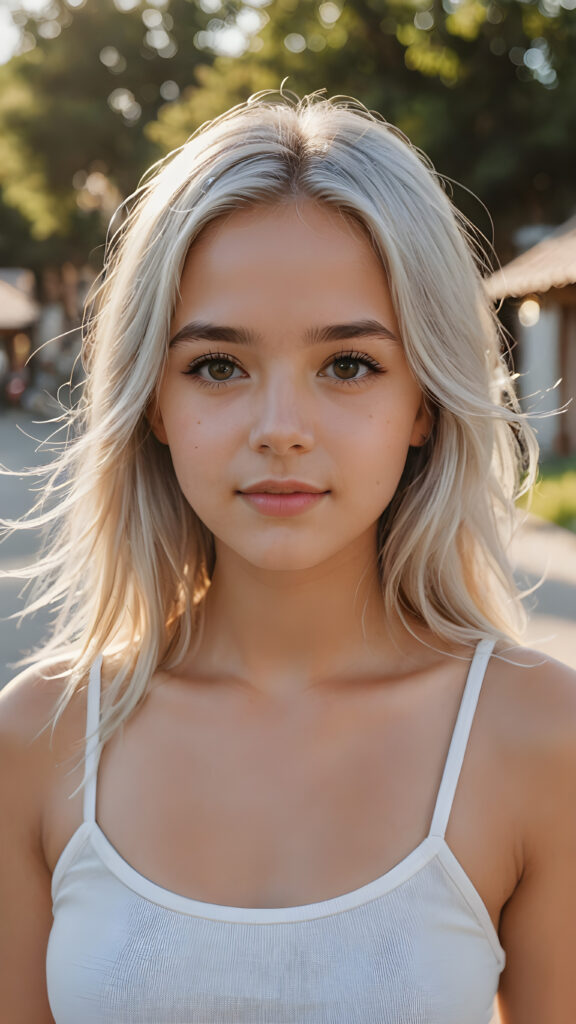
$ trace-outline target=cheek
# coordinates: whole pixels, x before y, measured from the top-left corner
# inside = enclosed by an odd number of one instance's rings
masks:
[[[363,421],[353,423],[347,432],[349,444],[351,438],[358,457],[364,452],[374,458],[385,459],[387,465],[391,461],[404,460],[410,445],[418,407],[416,402],[387,401],[378,406],[374,406],[364,413]]]
[[[414,421],[412,416],[396,415],[390,409],[386,415],[376,412],[367,413],[363,428],[349,431],[346,435],[341,435],[342,451],[347,451],[346,461],[350,478],[356,485],[359,496],[369,488],[376,501],[383,500],[385,504],[390,500],[396,489],[405,466],[410,447],[410,442]]]
[[[230,449],[231,441],[230,434],[224,427],[221,420],[195,412],[191,416],[177,412],[167,416],[165,420],[168,444],[175,474],[181,489],[189,503],[200,513],[199,505],[209,504],[213,495],[221,493],[222,486],[225,479],[225,469],[233,454]]]
[[[165,392],[160,394],[160,411],[167,442],[175,463],[188,453],[199,451],[210,439],[210,434],[207,427],[207,417],[203,415],[201,410],[194,408],[187,394],[182,395],[179,390],[172,388],[166,388]]]
[[[395,444],[388,438],[358,433],[345,449],[346,453],[343,463],[344,478],[343,482],[346,487],[350,485],[358,500],[388,500],[394,492],[403,470],[408,450],[408,443]]]

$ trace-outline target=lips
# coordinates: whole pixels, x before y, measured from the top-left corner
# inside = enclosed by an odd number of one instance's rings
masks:
[[[262,516],[283,519],[299,516],[320,503],[329,492],[317,491],[283,491],[279,492],[261,491],[239,492],[241,498]],[[262,487],[263,483],[257,486]]]
[[[244,488],[239,492],[244,494],[255,493],[282,494],[307,493],[318,494],[326,493],[326,490],[315,485],[306,482],[295,480],[278,480],[271,479],[260,481]]]

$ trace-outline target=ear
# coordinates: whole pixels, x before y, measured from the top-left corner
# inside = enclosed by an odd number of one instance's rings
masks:
[[[145,415],[148,422],[154,435],[160,443],[167,445],[168,443],[166,432],[159,405],[157,394],[154,394],[147,406]]]
[[[434,424],[434,418],[426,400],[425,396],[422,396],[421,402],[414,423],[409,443],[411,447],[422,447],[428,440],[431,434]]]

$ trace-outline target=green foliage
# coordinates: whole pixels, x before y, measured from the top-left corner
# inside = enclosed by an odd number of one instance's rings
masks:
[[[278,84],[276,75],[269,69],[261,65],[220,57],[214,65],[204,64],[198,66],[196,70],[197,86],[190,87],[185,91],[181,102],[168,104],[162,108],[158,119],[149,123],[145,129],[147,137],[165,152],[177,148],[201,125],[217,116],[225,110],[260,90],[273,89]]]
[[[351,0],[327,4],[312,0],[273,0],[264,8],[268,19],[249,52],[235,60],[218,57],[202,81],[188,91],[177,105],[160,111],[157,123],[149,126],[148,135],[166,147],[179,145],[202,118],[213,116],[259,87],[278,87],[287,76],[287,87],[300,94],[325,87],[328,94],[352,94],[402,128],[432,159],[441,173],[466,185],[454,193],[457,204],[490,237],[493,228],[481,202],[489,208],[496,226],[495,242],[502,258],[509,256],[512,230],[525,222],[557,222],[571,214],[575,195],[573,169],[576,163],[576,61],[576,14],[558,7],[557,16],[546,16],[536,0],[462,0],[458,3],[438,0]],[[472,199],[466,189],[476,193],[482,202]]]
[[[0,233],[14,211],[26,227],[15,239],[12,261],[20,263],[35,238],[43,257],[67,244],[70,257],[81,260],[102,242],[105,226],[116,203],[132,191],[147,165],[182,142],[201,124],[258,90],[285,87],[299,94],[325,89],[328,95],[351,94],[401,128],[431,157],[441,174],[466,186],[453,192],[456,203],[490,237],[491,223],[481,204],[486,203],[496,223],[496,246],[502,259],[509,257],[512,230],[525,222],[558,222],[572,213],[575,193],[573,171],[576,161],[576,13],[551,4],[556,0],[289,0],[227,0],[217,9],[217,0],[164,0],[121,13],[112,0],[86,0],[84,6],[71,8],[62,0],[52,0],[51,12],[42,19],[20,14],[29,49],[0,69]],[[217,55],[223,30],[234,26],[236,17],[261,21],[247,42],[246,53],[237,57]]]
[[[530,496],[523,498],[519,504],[523,507],[529,507],[532,513],[556,524],[576,532],[576,460],[573,456],[566,459],[542,465],[538,481],[535,485]]]
[[[163,31],[170,44],[161,52],[151,45],[152,36],[143,21],[141,7],[128,12],[119,11],[111,0],[88,0],[84,6],[71,11],[62,0],[55,0],[47,17],[21,16],[28,49],[0,68],[0,185],[3,203],[20,214],[31,238],[39,241],[42,258],[61,251],[60,239],[67,242],[70,256],[84,262],[89,251],[102,243],[108,220],[118,202],[132,191],[144,169],[161,154],[143,129],[166,102],[162,94],[167,84],[174,94],[188,86],[200,61],[208,62],[212,55],[200,54],[193,43],[197,32],[206,27],[208,17],[197,4],[184,0],[172,0],[169,11],[147,11],[163,19],[155,31]],[[21,262],[28,242],[21,233],[15,240],[13,262]],[[45,38],[46,23],[60,29],[55,38]],[[178,25],[177,43],[172,29]]]
[[[469,0],[457,6],[453,13],[448,14],[445,20],[446,29],[451,35],[460,37],[469,41],[476,40],[488,16],[488,6],[476,0]]]

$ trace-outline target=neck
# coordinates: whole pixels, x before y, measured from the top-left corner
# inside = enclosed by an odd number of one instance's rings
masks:
[[[225,676],[272,698],[284,699],[328,682],[334,683],[360,675],[405,671],[412,658],[421,659],[424,650],[415,638],[385,611],[373,552],[347,551],[324,563],[303,570],[268,570],[253,565],[226,548],[219,548],[213,578],[205,600],[204,625],[189,668],[192,673]]]

